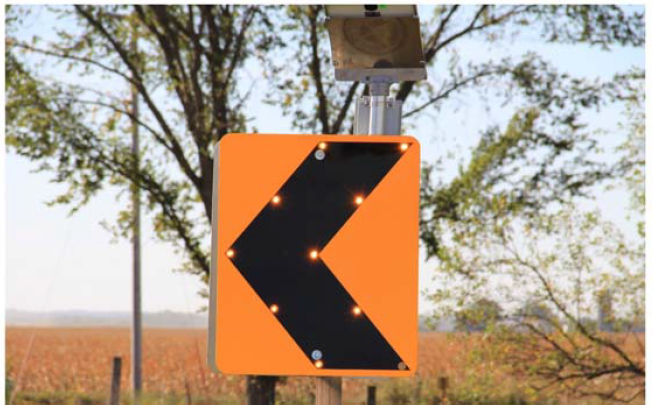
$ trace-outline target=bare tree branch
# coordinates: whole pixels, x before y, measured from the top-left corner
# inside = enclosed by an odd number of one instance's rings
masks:
[[[455,81],[448,86],[444,85],[438,94],[431,98],[423,104],[404,114],[403,117],[404,118],[414,115],[437,102],[450,96],[452,93],[465,86],[475,82],[480,79],[486,77],[501,74],[508,71],[501,69],[493,69],[491,70],[484,70],[467,77]]]
[[[324,90],[321,69],[321,58],[319,55],[319,50],[318,29],[317,25],[319,12],[323,6],[309,5],[308,19],[310,24],[310,44],[312,52],[310,67],[312,77],[315,84],[318,105],[317,116],[321,124],[321,133],[326,134],[331,132],[329,120],[327,98]]]
[[[202,192],[202,188],[199,177],[194,171],[189,163],[179,142],[174,135],[172,130],[164,118],[164,116],[155,104],[147,90],[140,72],[129,56],[128,52],[118,42],[115,37],[110,34],[105,26],[89,12],[83,6],[75,5],[75,9],[109,42],[132,74],[133,82],[142,97],[164,132],[171,146],[171,150],[185,175],[190,179],[200,192]]]
[[[61,58],[63,59],[81,62],[90,64],[100,68],[105,71],[115,74],[132,83],[132,78],[128,75],[114,68],[92,59],[69,54],[65,52],[60,53],[35,47],[32,46],[23,42],[11,42],[11,45],[26,50],[53,57]]]
[[[360,84],[359,82],[354,82],[349,88],[343,103],[337,116],[335,120],[332,125],[330,133],[335,134],[339,133],[345,118],[350,108],[357,89]]]
[[[508,20],[509,18],[526,10],[532,6],[517,6],[513,7],[507,12],[495,17],[490,17],[481,24],[476,24],[490,6],[484,5],[479,7],[474,16],[466,27],[446,38],[444,41],[438,42],[439,38],[435,38],[433,47],[425,48],[424,54],[426,66],[428,65],[438,53],[441,50],[459,38],[491,26],[496,25]],[[412,90],[414,86],[415,82],[407,81],[402,83],[396,96],[397,100],[405,101]],[[442,23],[437,29],[435,34],[442,34],[443,26]],[[432,36],[431,40],[436,37]]]

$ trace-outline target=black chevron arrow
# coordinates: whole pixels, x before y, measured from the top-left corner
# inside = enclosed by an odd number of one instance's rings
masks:
[[[273,201],[267,204],[232,245],[230,254],[232,262],[310,360],[318,367],[340,369],[406,369],[401,358],[369,319],[365,311],[353,311],[357,303],[320,258],[320,252],[357,209],[355,198],[359,195],[366,197],[386,175],[403,154],[398,143],[376,143],[332,142],[322,150],[318,148],[307,156],[278,192],[279,202]],[[313,249],[319,251],[319,257],[313,259],[310,254]]]

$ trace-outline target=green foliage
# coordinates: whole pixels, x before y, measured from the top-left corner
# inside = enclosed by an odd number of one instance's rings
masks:
[[[466,368],[458,373],[467,372],[467,377],[459,377],[457,383],[452,381],[452,385],[446,391],[445,401],[442,396],[443,392],[432,379],[418,377],[398,379],[394,378],[378,383],[379,396],[377,404],[407,405],[445,404],[464,405],[478,404],[480,405],[503,404],[559,404],[556,398],[548,398],[534,394],[517,384],[512,389],[499,386],[497,371],[493,374],[468,372]],[[471,359],[471,364],[478,367],[482,362],[478,359]]]
[[[493,300],[485,298],[480,298],[462,309],[458,310],[455,314],[457,329],[461,331],[483,331],[491,328],[501,320],[503,311],[500,305]]]
[[[465,325],[498,329],[497,316],[523,326],[528,333],[508,332],[522,348],[529,341],[545,361],[524,371],[560,380],[564,371],[587,369],[578,376],[596,379],[598,371],[624,367],[613,374],[644,376],[644,364],[624,351],[621,345],[596,333],[588,318],[596,293],[613,287],[618,324],[644,321],[644,244],[628,244],[594,213],[578,214],[569,206],[575,199],[588,196],[594,187],[622,177],[634,194],[634,210],[644,209],[644,97],[639,94],[645,71],[636,69],[605,82],[565,74],[535,53],[474,64],[460,64],[457,50],[463,39],[477,38],[492,42],[510,41],[538,29],[542,41],[603,47],[644,46],[644,9],[587,5],[487,5],[466,7],[436,5],[432,18],[422,23],[425,60],[430,69],[440,58],[449,62],[447,71],[423,83],[405,82],[394,88],[396,98],[405,102],[405,118],[418,118],[428,111],[459,107],[455,97],[467,90],[476,92],[484,102],[491,93],[519,106],[504,127],[488,127],[452,179],[439,179],[440,162],[425,165],[422,173],[420,238],[429,256],[440,263],[440,286],[433,296],[439,315],[459,312]],[[48,6],[60,22],[52,39],[26,39],[20,34],[24,23],[39,6],[14,6],[7,8],[6,69],[6,136],[9,149],[36,162],[38,171],[45,172],[67,189],[51,201],[76,211],[102,190],[114,186],[121,195],[139,186],[158,238],[176,244],[186,257],[182,270],[208,279],[213,145],[228,132],[248,131],[246,62],[260,60],[263,76],[272,83],[267,101],[278,106],[302,132],[338,133],[351,129],[350,111],[357,96],[368,91],[363,84],[338,84],[333,79],[326,31],[321,23],[325,11],[319,6],[262,7],[258,6],[109,6]],[[586,130],[583,114],[615,102],[626,102],[628,111],[637,113],[625,126],[630,132],[620,162],[611,164],[599,159],[598,136]],[[58,65],[74,76],[112,84],[109,89],[48,77],[45,65]],[[130,140],[136,118],[130,92],[140,97],[141,150],[133,156]],[[108,227],[119,237],[130,234],[132,210],[127,206]],[[478,403],[502,402],[471,387],[457,394],[451,401]],[[568,336],[569,326],[580,332],[583,342],[566,338],[565,346],[549,337],[551,329]],[[401,403],[413,398],[401,384],[389,387],[389,400]],[[504,305],[505,313],[492,313],[475,305],[483,299]],[[617,361],[609,363],[593,348],[605,345]],[[511,355],[518,364],[535,362]],[[645,236],[641,214],[637,221],[639,231]],[[503,276],[504,287],[490,281]],[[564,347],[565,354],[547,346]]]
[[[548,13],[548,18],[544,20],[543,33],[550,41],[568,43],[584,42],[600,46],[607,49],[612,44],[639,46],[644,44],[645,31],[644,24],[644,10],[628,13],[619,6],[606,6],[576,5],[558,6],[552,5],[535,9],[534,12],[537,17]]]
[[[108,399],[99,394],[91,394],[67,392],[19,392],[16,396],[13,404],[49,405],[78,405],[101,404],[106,404]]]
[[[101,393],[86,393],[66,391],[64,392],[57,391],[53,392],[20,392],[17,394],[13,404],[46,405],[102,405],[107,404],[107,396]],[[189,397],[184,395],[152,392],[143,392],[140,398],[139,404],[148,405],[187,405]],[[242,398],[228,395],[220,397],[213,397],[195,396],[191,397],[191,404],[217,404],[221,405],[226,404],[242,404]],[[133,399],[129,394],[123,394],[119,404],[136,404]]]
[[[357,94],[367,91],[363,84],[338,84],[333,80],[326,29],[322,26],[323,8],[318,6],[261,7],[251,6],[111,6],[95,7],[49,6],[49,11],[67,24],[57,26],[55,38],[26,41],[20,34],[21,26],[37,7],[17,6],[7,9],[7,141],[12,149],[38,163],[38,170],[54,174],[54,181],[68,186],[66,191],[50,202],[70,206],[73,212],[104,188],[115,185],[124,194],[134,183],[144,192],[158,238],[177,244],[187,258],[182,270],[208,277],[208,223],[211,216],[212,145],[227,133],[248,130],[247,97],[241,72],[249,59],[260,59],[264,76],[272,82],[268,102],[278,104],[299,130],[335,133],[351,128],[350,112]],[[455,58],[442,82],[403,83],[396,90],[397,98],[405,101],[407,118],[441,105],[465,89],[499,92],[510,98],[520,98],[526,105],[510,121],[504,134],[493,128],[484,133],[468,164],[454,181],[433,183],[431,164],[423,172],[421,238],[428,248],[428,256],[441,258],[439,248],[447,235],[440,226],[441,220],[493,220],[497,214],[537,211],[550,203],[585,194],[589,186],[622,171],[587,159],[596,142],[582,131],[580,112],[622,98],[627,84],[645,74],[620,75],[609,83],[590,82],[560,72],[532,53],[517,61],[507,59],[462,67]],[[480,35],[491,42],[514,37],[506,30],[527,25],[542,27],[544,41],[614,46],[644,44],[644,15],[613,6],[438,6],[432,19],[422,24],[426,61],[430,66],[463,39]],[[65,64],[66,71],[78,76],[126,85],[100,91],[43,75],[37,57],[45,64]],[[128,86],[132,87],[142,101],[139,122],[142,142],[137,169],[130,147],[133,115]],[[128,236],[131,220],[129,206],[108,227],[119,236]],[[537,153],[546,153],[536,164],[532,157]]]
[[[646,202],[645,177],[645,126],[646,122],[645,103],[645,93],[644,84],[639,84],[638,88],[634,90],[635,98],[626,100],[625,119],[620,125],[627,133],[626,141],[617,148],[622,153],[624,161],[636,163],[625,176],[625,184],[631,196],[630,210],[637,211],[638,217],[636,223],[639,234],[644,238],[645,234],[644,213]]]
[[[558,404],[555,400],[547,401],[532,401],[526,397],[521,391],[503,392],[498,392],[495,388],[494,384],[486,383],[481,386],[481,380],[477,380],[473,383],[469,383],[454,390],[448,397],[449,404],[468,405],[514,405],[537,404]]]
[[[406,405],[412,403],[412,385],[413,387],[412,379],[404,379],[398,380],[396,379],[385,384],[382,390],[383,399],[383,403],[388,403],[394,405]]]
[[[9,403],[14,388],[14,384],[13,380],[9,377],[8,372],[6,372],[5,379],[5,403]]]
[[[602,5],[435,6],[432,18],[422,23],[425,60],[430,70],[438,60],[448,61],[448,69],[430,81],[401,83],[393,89],[396,98],[405,102],[404,118],[417,119],[431,110],[456,109],[460,93],[473,90],[485,102],[491,94],[517,106],[505,127],[488,127],[451,180],[440,179],[440,160],[422,170],[420,238],[429,256],[440,263],[440,287],[433,296],[440,314],[458,311],[485,296],[510,299],[504,317],[517,320],[536,335],[545,329],[574,326],[587,342],[570,344],[567,351],[579,366],[610,366],[599,356],[585,355],[593,345],[615,346],[611,350],[638,380],[644,369],[615,343],[596,334],[584,321],[595,292],[617,286],[616,305],[623,308],[618,320],[635,321],[644,316],[644,286],[644,244],[628,244],[594,213],[579,214],[568,207],[575,199],[589,196],[595,186],[622,178],[635,194],[634,209],[644,209],[644,108],[640,94],[645,71],[636,69],[605,82],[565,74],[535,53],[474,64],[461,64],[457,52],[462,40],[475,38],[498,43],[539,33],[541,41],[602,47],[645,46],[644,9]],[[137,5],[79,6],[47,6],[53,17],[54,37],[26,39],[21,32],[30,15],[44,6],[14,6],[6,8],[6,137],[9,150],[28,158],[67,190],[49,202],[77,210],[102,190],[112,186],[123,194],[138,186],[158,238],[175,244],[185,257],[182,270],[208,279],[213,160],[212,147],[227,133],[249,130],[249,86],[246,62],[260,61],[263,76],[271,82],[267,102],[276,105],[303,132],[339,133],[351,129],[350,112],[358,95],[369,92],[363,84],[337,84],[332,75],[327,34],[321,22],[325,12],[321,6],[147,6]],[[629,138],[621,150],[625,153],[619,162],[610,164],[599,158],[598,135],[587,130],[583,114],[616,102],[626,102],[628,111],[640,113],[628,121]],[[546,371],[557,379],[567,367],[567,357],[547,349],[544,354]],[[108,227],[119,236],[129,236],[132,210],[127,206]],[[105,88],[48,76],[48,66],[64,67],[68,75],[110,85]],[[142,137],[138,155],[131,153],[131,134],[137,121]],[[408,400],[399,385],[389,392],[392,401]],[[490,289],[490,277],[506,277],[506,287]],[[484,395],[471,394],[463,402],[493,402]],[[141,102],[137,119],[130,94],[135,93]],[[637,226],[644,237],[644,223],[639,215]],[[508,245],[520,237],[522,249]],[[593,257],[592,249],[605,258]]]
[[[634,334],[615,335],[602,332],[609,327],[616,332],[643,330],[645,313],[644,217],[644,91],[639,81],[627,96],[627,140],[618,148],[623,154],[618,164],[609,164],[619,172],[607,181],[625,181],[631,195],[630,216],[638,221],[639,240],[629,242],[613,224],[604,220],[598,211],[579,211],[572,198],[557,201],[558,206],[548,206],[549,201],[539,201],[530,206],[498,193],[486,196],[493,186],[479,183],[491,159],[496,157],[495,150],[514,146],[515,136],[532,127],[510,127],[490,145],[484,138],[473,154],[470,166],[445,189],[453,189],[452,193],[440,197],[438,189],[427,198],[447,199],[469,189],[471,193],[450,204],[456,211],[442,218],[435,226],[445,239],[437,251],[440,264],[439,288],[431,295],[437,306],[436,316],[462,316],[482,298],[491,298],[508,310],[502,317],[504,326],[487,328],[509,347],[497,351],[498,357],[513,366],[513,371],[541,380],[542,388],[559,383],[578,397],[595,396],[602,400],[630,402],[644,393],[644,341]],[[595,319],[601,308],[609,311],[604,319]],[[519,124],[529,124],[535,117],[529,116]],[[436,209],[444,208],[443,202],[436,202]],[[507,158],[507,151],[498,157]]]
[[[7,102],[7,143],[10,148],[38,164],[37,170],[54,175],[53,181],[67,187],[66,191],[52,200],[50,204],[68,205],[73,213],[109,185],[118,188],[119,196],[137,187],[145,194],[145,208],[150,213],[157,238],[174,243],[186,256],[182,270],[207,280],[209,272],[208,234],[211,215],[212,179],[212,147],[225,133],[246,131],[247,118],[244,103],[249,94],[238,87],[241,69],[249,58],[274,49],[279,43],[268,16],[270,8],[255,6],[113,6],[47,6],[49,12],[65,23],[52,25],[57,35],[48,40],[37,37],[28,42],[20,32],[23,21],[41,6],[16,6],[8,9],[6,46]],[[114,224],[105,224],[118,236],[128,237],[131,231],[132,210],[128,207],[120,212]],[[49,77],[42,64],[65,66],[67,73],[88,80],[79,82]],[[136,121],[141,132],[140,152],[135,156],[131,151],[131,137]],[[99,79],[115,86],[109,87],[83,85]],[[141,101],[138,118],[131,92]]]
[[[311,405],[315,403],[315,395],[316,387],[314,383],[299,384],[296,388],[286,389],[278,388],[276,392],[275,404],[305,405]],[[278,386],[286,384],[286,377],[279,381]]]
[[[572,387],[575,394],[599,394],[610,400],[630,400],[632,396],[644,391],[644,356],[622,337],[604,334],[590,318],[597,314],[599,295],[612,289],[613,316],[625,323],[639,323],[644,320],[644,256],[642,244],[626,241],[621,233],[611,224],[602,220],[596,212],[577,212],[570,206],[552,215],[508,218],[502,230],[478,230],[474,235],[455,239],[452,258],[448,253],[447,263],[441,265],[442,283],[448,284],[448,289],[432,295],[442,315],[459,314],[459,307],[493,294],[495,302],[512,309],[502,316],[505,326],[491,331],[509,345],[509,350],[498,353],[519,372],[544,379],[547,385],[554,382],[599,380],[596,390],[578,384]],[[461,275],[464,270],[470,274],[465,278]]]

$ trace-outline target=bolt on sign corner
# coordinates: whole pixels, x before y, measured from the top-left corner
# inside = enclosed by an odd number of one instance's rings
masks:
[[[223,373],[331,376],[407,376],[413,374],[417,366],[418,237],[420,148],[415,138],[404,136],[229,134],[222,138],[215,152],[212,261],[208,358],[212,368]]]

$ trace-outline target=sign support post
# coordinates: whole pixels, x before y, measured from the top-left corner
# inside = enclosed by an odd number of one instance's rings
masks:
[[[401,102],[388,97],[390,84],[384,81],[368,83],[370,95],[360,97],[357,102],[354,129],[358,133],[369,135],[400,135],[401,115]],[[316,398],[315,403],[319,405],[330,404],[342,404],[341,394],[342,390],[342,377],[316,377]]]
[[[420,142],[410,136],[401,136],[401,102],[389,96],[391,83],[426,79],[416,6],[406,5],[325,6],[336,80],[365,83],[369,92],[356,100],[353,135],[228,134],[216,145],[213,196],[213,242],[208,352],[208,361],[215,370],[230,374],[304,375],[316,377],[316,404],[341,404],[341,377],[410,377],[417,369],[417,282],[420,157]]]
[[[401,130],[401,112],[402,102],[388,96],[391,83],[407,80],[418,80],[426,78],[417,14],[415,6],[386,6],[364,5],[362,6],[327,6],[328,26],[331,42],[333,63],[337,80],[358,81],[365,82],[369,89],[369,95],[358,98],[354,122],[354,134],[373,135],[399,135]],[[316,404],[341,404],[342,377],[316,377]],[[382,31],[391,39],[391,44],[380,44],[370,39],[381,38]],[[353,33],[356,25],[358,36],[348,35]],[[378,56],[375,50],[382,51]]]
[[[342,377],[316,377],[316,395],[315,404],[319,405],[338,404],[342,404]]]

